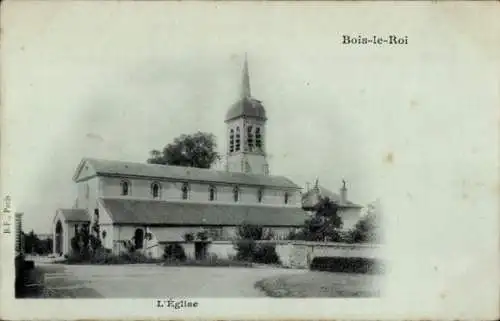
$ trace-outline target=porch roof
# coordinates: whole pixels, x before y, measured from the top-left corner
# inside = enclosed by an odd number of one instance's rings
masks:
[[[226,204],[194,203],[186,201],[182,202],[142,200],[130,199],[102,198],[101,202],[115,224],[169,225],[186,226],[237,226],[244,223],[264,226],[287,227],[299,227],[303,225],[307,217],[307,213],[300,208],[294,207],[279,207],[258,205]]]
[[[62,215],[63,216],[65,221],[68,222],[90,222],[90,218],[85,209],[58,209],[58,210]]]

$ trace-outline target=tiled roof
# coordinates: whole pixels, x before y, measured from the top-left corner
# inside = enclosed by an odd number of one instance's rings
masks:
[[[300,208],[263,206],[253,205],[211,204],[205,204],[186,202],[171,202],[146,200],[107,198],[102,198],[101,201],[114,223],[129,224],[164,225],[211,225],[236,226],[244,223],[268,226],[302,226],[308,214]]]
[[[90,217],[88,215],[86,210],[84,209],[58,209],[59,212],[64,216],[65,220],[65,221],[78,222],[88,222],[90,221]]]
[[[221,183],[284,188],[301,189],[288,178],[281,176],[262,175],[242,173],[187,167],[164,165],[119,161],[92,159],[90,158],[86,161],[93,167],[97,174],[104,175],[135,176],[159,179],[192,180],[190,181],[216,182]]]
[[[248,97],[244,97],[232,105],[228,111],[226,115],[226,121],[228,121],[240,117],[251,117],[266,120],[266,112],[261,102],[261,101]]]
[[[328,197],[332,201],[337,204],[341,207],[361,207],[361,206],[352,202],[348,200],[342,204],[340,195],[335,193],[324,187],[320,185],[313,188],[306,192],[302,196],[302,206],[305,208],[310,208],[314,206],[313,202],[317,202],[315,201],[315,197]]]

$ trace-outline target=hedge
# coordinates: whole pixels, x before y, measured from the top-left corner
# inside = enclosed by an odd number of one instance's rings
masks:
[[[366,258],[352,257],[354,258],[342,257],[315,257],[312,261],[310,265],[311,270],[346,273],[380,274],[383,273],[383,263],[379,260]]]

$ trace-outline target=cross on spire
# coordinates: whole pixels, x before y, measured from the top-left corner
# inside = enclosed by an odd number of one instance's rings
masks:
[[[245,53],[245,57],[243,69],[242,79],[242,83],[241,94],[242,98],[249,98],[251,97],[250,84],[248,65],[247,53]]]

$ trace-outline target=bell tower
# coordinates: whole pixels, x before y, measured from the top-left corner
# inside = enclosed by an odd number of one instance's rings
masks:
[[[269,167],[267,161],[265,144],[266,126],[266,113],[261,101],[251,97],[250,80],[247,56],[245,55],[245,59],[243,67],[242,79],[240,97],[238,101],[233,104],[227,112],[225,122],[227,126],[227,135],[226,170],[232,172],[238,172],[269,175]]]

